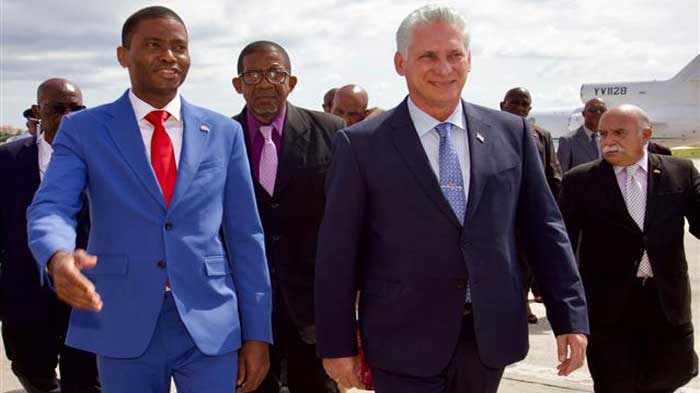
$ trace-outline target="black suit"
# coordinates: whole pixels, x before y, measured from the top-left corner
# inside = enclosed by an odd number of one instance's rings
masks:
[[[55,371],[57,363],[61,372],[61,390],[65,392],[99,392],[95,355],[68,347],[63,344],[70,314],[70,307],[59,301],[49,287],[40,285],[38,268],[27,245],[26,212],[40,183],[37,140],[33,137],[20,140],[0,146],[0,182],[6,191],[0,194],[0,247],[3,255],[0,278],[0,308],[3,319],[2,334],[7,355],[12,362],[12,369],[29,392],[48,392],[58,388]],[[78,247],[86,248],[89,223],[85,208],[81,214],[77,240]]]
[[[287,357],[288,381],[291,393],[308,393],[334,391],[335,386],[326,375],[315,353],[315,338],[313,289],[318,232],[325,205],[324,182],[330,159],[332,138],[336,131],[344,126],[340,118],[320,112],[298,108],[288,103],[282,136],[274,192],[271,197],[258,181],[258,174],[253,173],[257,205],[265,233],[266,248],[273,289],[273,330],[275,343],[272,348],[272,370],[258,392],[276,391],[275,380],[281,381],[280,365],[282,358]],[[251,141],[245,109],[235,118],[243,127],[252,168]]]
[[[649,153],[646,212],[642,231],[629,214],[613,168],[606,160],[599,160],[574,168],[564,176],[559,204],[573,245],[580,240],[580,269],[588,301],[591,327],[589,348],[589,366],[598,392],[669,391],[684,384],[697,374],[697,358],[693,351],[693,329],[690,316],[690,288],[683,242],[685,218],[693,235],[700,238],[700,176],[691,161]],[[654,273],[654,279],[643,281],[636,277],[640,259],[645,249]]]
[[[559,192],[562,175],[562,169],[555,151],[551,133],[544,129],[534,124],[533,129],[535,136],[536,143],[540,157],[544,167],[545,176],[550,189],[555,197],[556,198]]]
[[[653,142],[649,142],[649,143],[647,147],[649,152],[652,153],[663,155],[671,156],[673,154],[672,153],[671,149],[663,145]]]

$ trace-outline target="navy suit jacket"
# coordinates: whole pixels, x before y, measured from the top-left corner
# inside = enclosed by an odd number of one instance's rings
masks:
[[[31,137],[18,140],[0,146],[0,182],[9,192],[0,192],[0,313],[6,321],[12,320],[16,323],[32,323],[41,315],[53,310],[67,320],[71,308],[58,300],[54,292],[49,288],[41,285],[37,266],[28,246],[26,226],[26,210],[40,184],[37,138]],[[86,247],[89,222],[87,209],[83,208],[78,218],[77,244],[81,247]]]
[[[469,197],[463,228],[443,195],[410,117],[405,100],[397,108],[337,133],[327,184],[327,204],[320,234],[316,276],[316,314],[319,354],[325,358],[356,355],[355,290],[360,290],[359,321],[367,361],[372,366],[408,375],[425,376],[435,375],[446,367],[456,347],[462,321],[466,284],[470,283],[477,344],[482,361],[488,366],[501,367],[524,358],[529,347],[523,286],[516,253],[515,231],[519,231],[548,309],[548,316],[555,333],[588,332],[586,305],[582,286],[562,219],[546,180],[529,125],[521,117],[464,103],[471,161]]]
[[[271,341],[271,307],[270,284],[264,251],[263,233],[255,202],[241,126],[227,117],[182,101],[183,142],[174,194],[168,207],[149,162],[131,103],[126,93],[115,102],[64,116],[53,146],[54,152],[44,179],[27,212],[29,243],[41,273],[52,255],[58,250],[72,250],[75,246],[75,220],[81,193],[86,189],[90,203],[91,228],[87,251],[98,258],[96,268],[82,271],[94,284],[104,303],[101,312],[73,311],[66,341],[69,345],[105,356],[127,358],[139,356],[145,351],[154,332],[164,297],[165,283],[168,278],[180,317],[199,350],[208,355],[217,355],[237,350],[243,340]]]

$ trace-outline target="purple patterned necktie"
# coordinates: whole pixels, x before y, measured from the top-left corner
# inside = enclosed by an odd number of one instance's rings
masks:
[[[259,164],[259,182],[269,195],[273,195],[278,162],[277,150],[272,138],[273,126],[269,125],[270,126],[261,126],[259,130],[264,138],[264,144],[263,146]]]

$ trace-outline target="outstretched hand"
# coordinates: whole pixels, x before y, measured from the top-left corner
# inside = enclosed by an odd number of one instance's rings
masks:
[[[87,254],[84,250],[79,249],[73,252],[61,251],[56,252],[51,258],[48,263],[49,275],[52,277],[55,291],[59,299],[75,308],[91,311],[99,312],[103,305],[99,294],[96,292],[94,284],[80,272],[84,269],[90,269],[95,267],[97,263],[97,257],[92,255]]]

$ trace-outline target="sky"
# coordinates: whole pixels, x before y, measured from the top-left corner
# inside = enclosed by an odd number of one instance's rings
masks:
[[[401,101],[406,93],[405,81],[394,71],[395,32],[402,19],[426,2],[403,0],[198,0],[149,2],[134,0],[107,1],[99,0],[0,0],[0,125],[24,126],[22,111],[36,101],[36,88],[42,81],[52,77],[67,78],[81,87],[86,106],[95,106],[113,101],[129,87],[128,71],[120,67],[116,59],[122,24],[134,11],[149,5],[164,5],[176,11],[185,22],[189,32],[192,66],[180,92],[190,102],[230,115],[238,114],[245,103],[231,85],[239,52],[247,43],[262,39],[275,41],[285,47],[291,58],[292,72],[300,80],[288,99],[297,106],[320,110],[323,94],[330,88],[352,83],[365,87],[369,91],[370,105],[389,109]],[[509,87],[524,86],[531,90],[534,109],[573,109],[581,105],[579,94],[581,83],[669,79],[700,52],[700,0],[675,0],[669,3],[656,0],[463,0],[449,3],[469,18],[471,33],[472,70],[462,95],[466,100],[496,109]]]

